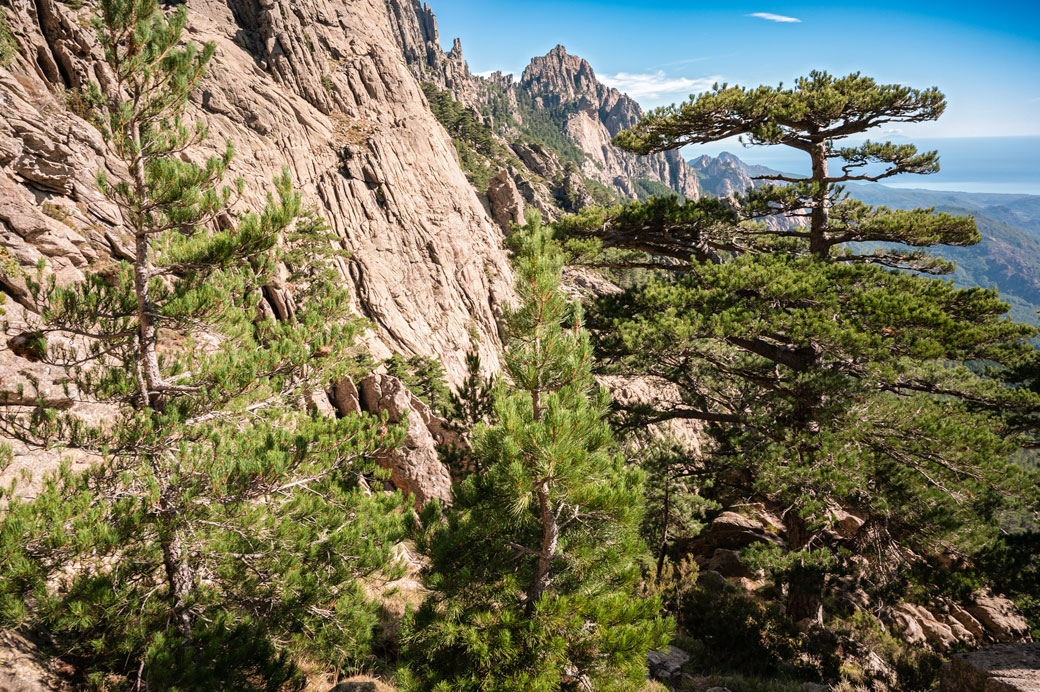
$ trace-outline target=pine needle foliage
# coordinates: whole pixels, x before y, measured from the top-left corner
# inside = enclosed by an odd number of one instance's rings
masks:
[[[739,203],[743,218],[749,221],[784,214],[804,222],[793,227],[749,227],[727,234],[721,247],[741,252],[761,251],[764,240],[804,243],[808,252],[823,259],[837,253],[844,262],[866,262],[930,273],[952,272],[951,264],[918,251],[882,250],[861,256],[847,250],[847,243],[876,241],[918,247],[942,244],[959,246],[979,243],[980,237],[972,218],[934,213],[933,209],[899,210],[871,206],[848,198],[842,184],[849,182],[877,182],[901,174],[929,174],[939,171],[939,152],[919,152],[914,145],[868,141],[855,146],[839,146],[840,141],[886,124],[915,123],[937,119],[945,109],[945,96],[935,87],[919,91],[902,85],[886,85],[857,73],[840,78],[814,70],[809,76],[797,79],[793,88],[760,86],[754,89],[720,84],[682,104],[655,109],[632,128],[618,134],[614,141],[623,148],[643,154],[740,135],[747,144],[788,146],[806,153],[812,162],[811,174],[804,176],[781,174],[758,176],[769,183],[746,193]]]
[[[621,372],[657,378],[678,385],[683,402],[646,413],[649,422],[680,418],[703,421],[712,443],[701,477],[718,481],[713,492],[721,500],[753,496],[783,512],[790,550],[757,558],[788,590],[788,613],[796,620],[820,618],[822,593],[830,577],[846,567],[880,588],[898,584],[920,561],[937,556],[956,566],[996,534],[1001,507],[1028,503],[1037,486],[1007,460],[1018,444],[1010,413],[1036,410],[1036,392],[1005,386],[999,373],[1029,360],[1034,329],[1003,319],[1008,309],[994,289],[962,289],[920,273],[950,271],[951,265],[917,248],[978,243],[974,220],[926,210],[892,211],[843,198],[840,183],[939,170],[937,152],[919,154],[913,146],[869,143],[843,148],[835,142],[886,123],[937,119],[946,104],[941,92],[880,84],[858,74],[839,78],[815,71],[789,88],[720,86],[683,104],[654,111],[615,141],[633,152],[649,153],[741,134],[754,144],[791,146],[809,155],[813,171],[808,177],[772,176],[778,182],[736,200],[687,203],[657,200],[610,209],[588,210],[559,224],[558,231],[587,263],[655,269],[654,278],[599,303],[594,318],[603,353]],[[831,529],[835,508],[846,508],[865,521],[854,537],[841,539]],[[895,247],[859,254],[846,244],[865,240],[885,241]]]
[[[366,596],[362,580],[394,577],[390,548],[401,534],[400,497],[369,491],[366,479],[382,474],[371,459],[400,443],[401,431],[374,417],[326,418],[308,410],[307,400],[350,371],[357,354],[352,340],[362,325],[349,315],[345,293],[337,287],[328,259],[332,241],[320,220],[306,211],[285,172],[261,210],[237,213],[231,208],[244,184],[222,184],[233,147],[196,164],[183,155],[205,139],[205,127],[182,120],[186,101],[213,54],[213,45],[181,44],[185,7],[166,14],[154,0],[104,0],[97,29],[118,85],[109,102],[108,139],[130,173],[125,181],[98,177],[101,190],[118,205],[135,248],[134,260],[62,287],[42,268],[28,280],[39,318],[34,331],[42,361],[65,368],[70,397],[107,405],[110,413],[97,423],[49,407],[41,395],[34,406],[0,406],[1,431],[32,446],[84,452],[94,460],[86,471],[64,464],[32,499],[21,498],[15,483],[2,492],[6,506],[0,525],[0,616],[7,625],[45,629],[94,690],[301,690],[300,655],[338,667],[366,657],[377,612]],[[267,308],[264,296],[275,290],[300,300],[290,311]]]
[[[668,628],[659,615],[659,599],[637,597],[645,548],[638,535],[642,511],[642,472],[623,463],[606,422],[608,400],[591,375],[592,353],[579,310],[558,290],[563,257],[536,215],[516,234],[519,307],[506,316],[508,337],[505,368],[509,383],[496,390],[496,425],[477,429],[474,452],[485,471],[469,476],[457,489],[453,508],[443,517],[432,507],[424,516],[420,544],[433,561],[425,581],[433,594],[418,612],[407,639],[406,690],[576,690],[586,683],[599,690],[632,690],[643,684],[646,650],[666,644]]]

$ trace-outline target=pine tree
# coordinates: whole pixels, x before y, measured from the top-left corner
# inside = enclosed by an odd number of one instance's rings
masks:
[[[701,495],[699,484],[700,468],[684,445],[666,440],[652,440],[637,446],[634,451],[638,452],[642,467],[646,475],[646,513],[643,526],[644,535],[656,554],[656,578],[661,579],[664,574],[667,556],[679,554],[678,545],[697,536],[703,527],[702,519],[707,512],[717,508],[717,504]]]
[[[358,328],[326,258],[331,241],[319,219],[305,211],[285,172],[260,213],[231,210],[244,184],[222,185],[233,148],[195,165],[181,156],[205,140],[206,127],[183,122],[184,105],[213,54],[213,46],[180,45],[187,10],[164,13],[155,0],[104,0],[96,28],[116,79],[106,135],[130,174],[125,181],[98,177],[101,190],[121,209],[125,230],[133,237],[134,261],[61,287],[42,269],[30,283],[40,317],[32,336],[44,361],[65,367],[70,396],[106,403],[117,413],[96,424],[47,407],[0,406],[0,430],[30,445],[87,452],[95,461],[84,471],[62,465],[33,500],[20,499],[15,483],[3,493],[7,506],[0,525],[0,615],[7,625],[40,626],[98,689],[271,690],[303,686],[295,658],[305,655],[334,667],[364,658],[377,615],[361,579],[393,575],[389,549],[402,531],[398,497],[369,491],[366,478],[380,473],[371,458],[398,443],[401,432],[372,417],[326,418],[307,408],[335,378],[350,374]],[[262,309],[276,279],[300,302],[285,315]]]
[[[499,388],[495,402],[497,424],[477,430],[474,452],[485,471],[468,477],[457,489],[454,504],[443,522],[432,509],[426,513],[421,544],[433,562],[426,580],[433,593],[417,615],[406,644],[412,689],[492,691],[577,689],[585,681],[600,690],[630,690],[642,684],[647,649],[665,644],[666,629],[656,599],[636,597],[644,549],[638,534],[642,508],[642,474],[618,456],[606,421],[607,397],[591,377],[592,351],[578,311],[559,290],[563,254],[552,244],[549,232],[534,215],[517,235],[520,307],[507,315],[508,343],[504,367],[510,384]]]
[[[898,210],[871,207],[843,195],[842,182],[876,182],[901,174],[930,174],[940,170],[937,151],[919,153],[914,145],[867,141],[857,146],[839,147],[835,143],[886,124],[923,122],[939,118],[945,110],[945,96],[935,87],[921,91],[900,85],[883,85],[857,73],[839,78],[814,70],[809,77],[798,78],[793,89],[763,86],[752,89],[721,85],[682,104],[655,109],[632,128],[616,135],[615,144],[642,155],[740,135],[750,144],[787,146],[809,154],[812,166],[809,176],[767,175],[757,178],[777,183],[756,190],[745,199],[742,211],[749,220],[784,213],[809,222],[789,229],[750,228],[747,235],[730,232],[728,239],[736,252],[753,251],[765,243],[788,239],[813,256],[827,259],[835,249],[853,242],[891,242],[920,247],[938,244],[971,245],[980,241],[973,219],[933,213],[932,209]],[[844,262],[864,262],[944,273],[950,265],[918,251],[887,250],[864,256],[839,252]],[[831,172],[831,161],[839,162],[841,173]]]
[[[950,283],[894,268],[941,274],[953,265],[913,247],[978,243],[974,220],[921,209],[905,211],[871,207],[845,198],[840,183],[939,170],[937,153],[889,143],[839,147],[834,142],[886,123],[926,121],[940,116],[946,102],[938,91],[879,84],[858,74],[838,79],[816,71],[790,89],[718,86],[686,103],[657,110],[615,140],[623,147],[642,154],[744,134],[754,144],[786,145],[807,153],[813,165],[810,177],[772,176],[779,184],[749,192],[734,202],[707,201],[682,205],[673,200],[587,211],[560,224],[559,230],[586,258],[598,256],[608,266],[652,268],[658,276],[619,296],[602,300],[594,321],[605,353],[630,372],[678,384],[684,402],[657,412],[655,419],[702,420],[713,442],[707,468],[737,497],[752,493],[783,512],[790,552],[768,556],[773,574],[788,586],[788,612],[795,620],[820,620],[823,589],[846,555],[858,556],[848,567],[876,585],[893,585],[921,562],[959,562],[995,533],[999,507],[1020,501],[1035,490],[1006,459],[1016,446],[1005,413],[1028,408],[1036,397],[1023,389],[1006,388],[986,370],[1017,365],[1032,351],[1025,340],[1036,331],[1003,319],[1007,309],[993,289],[957,289]],[[862,528],[849,540],[829,531],[839,507],[865,518]],[[873,250],[850,244],[867,241],[885,244]],[[787,221],[759,222],[783,214]],[[842,173],[829,172],[836,159]]]

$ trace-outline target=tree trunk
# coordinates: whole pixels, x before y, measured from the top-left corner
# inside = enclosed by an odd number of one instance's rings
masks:
[[[821,591],[813,584],[804,584],[793,578],[788,587],[788,596],[786,612],[793,622],[799,623],[804,622],[811,625],[821,624],[823,613]]]
[[[176,518],[179,512],[175,489],[166,482],[159,498],[159,539],[163,554],[163,563],[166,574],[172,611],[172,616],[177,630],[186,641],[192,640],[192,627],[194,616],[191,606],[192,597],[195,587],[195,572],[185,552],[180,531],[177,527]]]
[[[819,184],[819,188],[813,198],[810,220],[810,253],[824,259],[829,253],[830,246],[827,242],[825,228],[828,221],[829,187],[824,181],[829,175],[826,142],[818,142],[810,152],[812,160],[812,181]]]
[[[177,532],[174,530],[161,539],[164,565],[168,582],[175,626],[179,634],[187,641],[192,640],[192,628],[194,617],[191,608],[190,600],[195,584],[194,570],[188,562],[184,554],[182,542]]]
[[[526,606],[527,612],[531,613],[544,592],[550,580],[552,561],[555,555],[559,537],[559,527],[556,515],[552,510],[549,498],[548,481],[542,480],[537,489],[540,517],[542,524],[542,536],[535,575],[528,590]]]
[[[658,580],[660,579],[663,571],[668,535],[668,531],[670,519],[670,479],[667,473],[665,475],[665,487],[663,517],[656,572]]]
[[[807,569],[794,569],[789,577],[786,613],[795,622],[805,622],[810,625],[822,624],[822,585],[819,574],[815,570]],[[797,511],[791,509],[783,517],[790,551],[801,551],[808,544],[809,536],[804,520]]]
[[[147,391],[141,392],[143,406],[157,408],[159,401],[161,377],[157,357],[157,333],[154,316],[154,308],[150,300],[150,276],[149,239],[142,214],[138,210],[132,222],[135,239],[134,285],[137,301],[137,311],[140,347],[138,356]],[[147,181],[141,144],[140,125],[135,121],[132,125],[132,139],[137,149],[133,169],[133,174],[136,200],[135,205],[139,210],[147,203],[148,197]]]

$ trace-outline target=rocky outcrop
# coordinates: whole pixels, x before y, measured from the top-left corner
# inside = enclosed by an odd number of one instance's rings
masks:
[[[942,669],[939,692],[1040,692],[1040,643],[998,645],[974,652],[954,655]]]
[[[451,478],[447,468],[438,457],[437,446],[454,442],[457,438],[437,419],[426,405],[412,394],[399,379],[387,375],[371,374],[360,382],[360,405],[362,410],[377,415],[385,414],[391,424],[406,423],[406,433],[402,445],[379,460],[391,473],[391,480],[395,486],[414,498],[420,506],[435,498],[447,503],[451,502]]]
[[[701,537],[696,540],[698,552],[705,554],[714,553],[717,548],[736,549],[743,548],[756,543],[767,543],[784,547],[787,543],[776,532],[767,530],[767,525],[761,521],[733,511],[724,511],[714,518]]]
[[[910,644],[940,652],[945,652],[999,642],[1029,642],[1029,626],[1011,600],[985,590],[977,591],[962,603],[946,598],[923,603],[901,602],[888,605],[877,600],[851,578],[834,582],[829,592],[848,609],[876,615],[882,624]],[[742,552],[750,546],[763,543],[783,548],[790,544],[789,529],[782,519],[782,510],[768,500],[736,503],[718,514],[704,530],[686,546],[702,569],[752,590],[762,586],[761,573],[754,573],[743,560]],[[858,539],[866,518],[856,512],[833,506],[827,510],[828,527],[820,535],[834,545]],[[861,662],[870,658],[870,652],[865,649],[856,656]]]
[[[971,600],[965,603],[939,602],[923,605],[907,603],[881,610],[883,617],[897,628],[909,642],[929,645],[938,650],[947,650],[966,645],[971,646],[995,642],[1003,643],[1029,641],[1029,626],[1011,600],[985,591],[973,593]]]
[[[494,220],[498,223],[505,233],[512,233],[512,224],[523,224],[525,204],[513,178],[506,169],[500,169],[496,176],[492,178],[489,184],[487,195]]]
[[[1010,642],[1020,640],[1029,635],[1029,626],[1010,600],[987,592],[974,593],[972,604],[967,605],[967,611],[999,642]]]
[[[648,651],[647,656],[648,670],[649,676],[655,679],[668,682],[681,675],[682,668],[690,659],[690,655],[685,651],[674,646],[667,646],[666,648],[656,651]]]
[[[566,132],[587,156],[581,167],[583,174],[615,189],[624,196],[633,196],[632,181],[643,180],[658,182],[691,199],[698,199],[700,192],[696,176],[676,150],[642,157],[626,152],[612,145],[610,139],[622,130],[635,125],[643,116],[642,108],[630,97],[598,81],[590,64],[580,57],[568,54],[563,45],[558,45],[546,55],[533,59],[522,75],[519,84],[537,103],[567,113]]]

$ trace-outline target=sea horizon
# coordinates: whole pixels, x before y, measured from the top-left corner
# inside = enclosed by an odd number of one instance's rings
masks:
[[[939,150],[940,172],[928,175],[901,175],[879,181],[883,185],[902,189],[913,188],[936,191],[1023,195],[1040,195],[1040,136],[1003,136],[928,138],[912,139],[896,135],[890,138],[894,143],[913,143],[922,151]],[[747,163],[801,175],[809,172],[809,157],[802,152],[779,145],[773,146],[758,145],[745,147],[732,141],[724,144],[685,146],[682,152],[687,161],[703,155],[717,156],[726,150]],[[886,137],[875,137],[873,141],[884,141]]]

